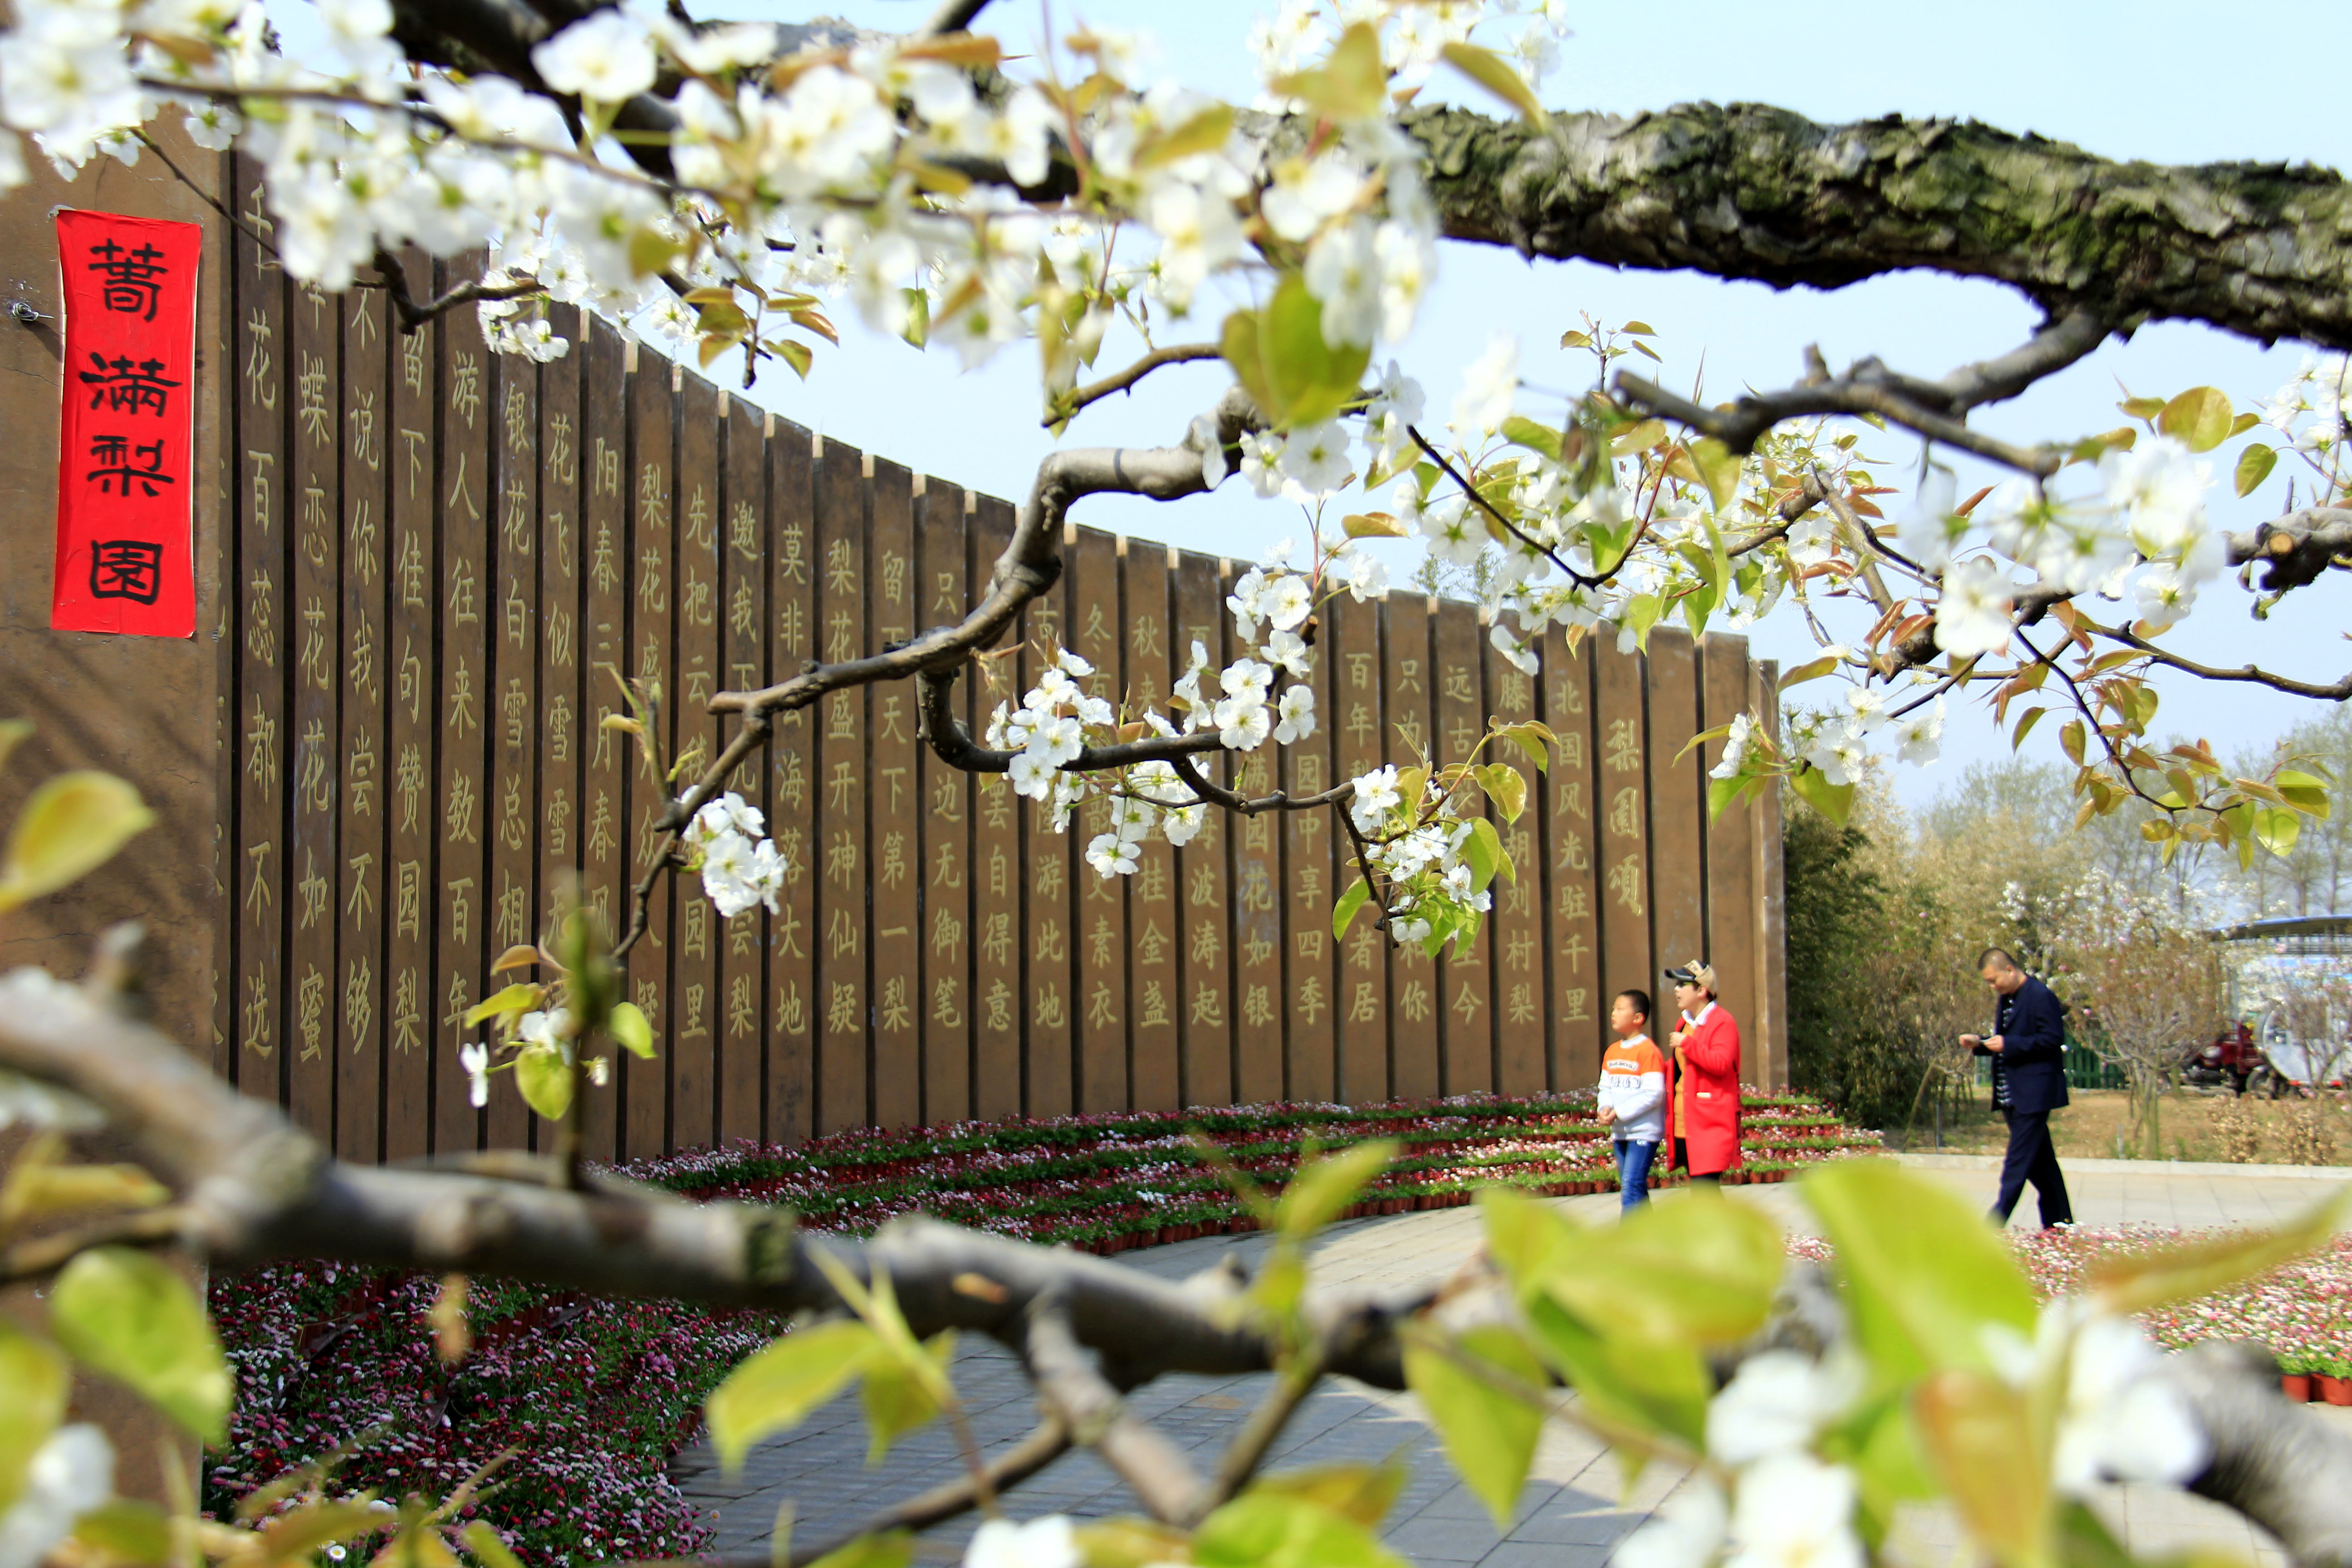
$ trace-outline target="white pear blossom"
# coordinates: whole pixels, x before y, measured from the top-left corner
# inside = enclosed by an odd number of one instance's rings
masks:
[[[1230,697],[1215,705],[1214,717],[1221,743],[1228,749],[1245,751],[1254,750],[1266,739],[1272,727],[1269,712],[1262,692],[1252,692],[1245,695]]]
[[[1305,680],[1312,674],[1311,654],[1307,644],[1294,630],[1277,629],[1273,631],[1267,643],[1259,649],[1260,656],[1267,662],[1279,668],[1295,679]]]
[[[1300,684],[1286,688],[1278,702],[1279,722],[1272,731],[1272,738],[1279,744],[1290,744],[1312,733],[1316,726],[1314,708],[1315,697],[1311,688]]]
[[[1846,1467],[1828,1465],[1806,1453],[1782,1452],[1759,1460],[1740,1474],[1730,1524],[1731,1549],[1724,1568],[1864,1568],[1866,1555],[1851,1522],[1859,1483]]]
[[[1659,1511],[1622,1541],[1611,1560],[1612,1568],[1706,1568],[1721,1550],[1729,1526],[1728,1505],[1720,1489],[1706,1478],[1697,1476],[1674,1493]]]
[[[1954,563],[1945,574],[1936,614],[1937,641],[1944,652],[1962,658],[1997,653],[2008,646],[2012,630],[2011,618],[2014,599],[2010,577],[1995,560],[1979,554]]]
[[[1262,500],[1282,493],[1286,477],[1278,465],[1285,443],[1283,437],[1276,433],[1245,432],[1240,438],[1240,473]]]
[[[1897,749],[1898,760],[1907,764],[1924,766],[1938,759],[1945,716],[1944,698],[1938,696],[1930,703],[1894,721],[1891,733]]]
[[[1080,1568],[1083,1560],[1069,1518],[1060,1515],[1047,1515],[1022,1522],[1001,1518],[983,1521],[975,1531],[963,1560],[963,1568]]]
[[[476,1109],[486,1107],[488,1097],[488,1072],[491,1061],[491,1051],[486,1044],[471,1043],[461,1046],[459,1052],[460,1065],[467,1076],[469,1088],[469,1103]]]
[[[1205,820],[1206,808],[1199,804],[1170,810],[1163,820],[1162,834],[1169,844],[1180,847],[1188,843],[1197,835]]]
[[[1948,468],[1934,468],[1919,486],[1913,498],[1913,504],[1896,520],[1897,546],[1927,574],[1940,573],[1949,564],[1953,552],[1967,534],[1969,520],[1955,515],[1956,478]]]
[[[1008,767],[1008,778],[1016,795],[1043,802],[1053,794],[1058,772],[1057,767],[1034,751],[1024,750],[1014,754]]]
[[[1293,430],[1285,441],[1279,455],[1278,470],[1284,481],[1280,493],[1302,504],[1312,504],[1343,489],[1350,476],[1348,434],[1334,420]]]
[[[1384,825],[1387,813],[1401,805],[1402,799],[1397,769],[1392,763],[1357,777],[1353,782],[1354,796],[1349,807],[1351,819],[1360,833],[1378,832]]]
[[[1494,334],[1485,353],[1465,369],[1463,383],[1453,407],[1450,427],[1463,440],[1473,441],[1498,431],[1511,411],[1518,377],[1518,345],[1515,335],[1499,332]]]
[[[1853,1405],[1864,1390],[1864,1368],[1853,1355],[1834,1353],[1820,1358],[1790,1350],[1768,1350],[1742,1360],[1735,1375],[1709,1405],[1706,1427],[1707,1453],[1728,1465],[1740,1468],[1770,1455],[1801,1451]]]
[[[1139,841],[1114,832],[1098,835],[1090,842],[1086,852],[1086,860],[1103,878],[1133,874],[1139,865],[1140,846]]]
[[[1294,574],[1286,574],[1270,582],[1259,598],[1260,610],[1277,635],[1290,633],[1306,621],[1313,607],[1311,586],[1304,577]]]
[[[1737,775],[1744,763],[1757,728],[1750,715],[1744,711],[1734,715],[1729,724],[1721,758],[1708,774],[1712,778],[1727,779]]]
[[[604,102],[618,102],[652,89],[656,80],[656,60],[650,33],[643,23],[619,9],[598,10],[532,47],[532,63],[551,90]]]
[[[56,1429],[31,1453],[16,1501],[0,1517],[0,1568],[37,1568],[71,1534],[78,1521],[114,1495],[115,1454],[100,1428],[89,1423],[73,1423]]]

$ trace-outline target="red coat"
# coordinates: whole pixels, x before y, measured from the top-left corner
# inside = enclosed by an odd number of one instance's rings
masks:
[[[1739,1163],[1740,1086],[1738,1079],[1742,1052],[1737,1021],[1717,1003],[1696,1026],[1689,1026],[1675,1058],[1672,1131],[1676,1140],[1677,1164],[1702,1175],[1727,1169]]]

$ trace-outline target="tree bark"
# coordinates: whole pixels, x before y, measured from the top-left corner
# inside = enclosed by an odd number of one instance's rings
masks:
[[[1431,183],[1448,237],[1515,247],[1524,254],[1826,289],[1916,268],[2011,283],[2054,317],[2083,307],[2126,331],[2148,320],[2196,320],[2262,342],[2294,336],[2333,348],[2352,348],[2352,191],[2336,173],[2307,165],[2235,163],[2177,166],[2103,159],[2073,145],[1962,121],[1885,119],[1831,125],[1768,105],[1697,103],[1628,117],[1593,113],[1555,115],[1554,132],[1446,107],[1415,108],[1400,116],[1402,128],[1428,149]]]

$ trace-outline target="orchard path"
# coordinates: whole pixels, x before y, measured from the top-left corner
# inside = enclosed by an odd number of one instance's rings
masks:
[[[1498,1535],[1486,1509],[1455,1479],[1411,1396],[1333,1381],[1300,1407],[1271,1458],[1273,1468],[1404,1456],[1411,1476],[1385,1533],[1390,1547],[1417,1563],[1503,1568],[1601,1568],[1612,1546],[1675,1489],[1682,1477],[1653,1467],[1626,1495],[1616,1463],[1596,1441],[1551,1425],[1508,1531]],[[704,1444],[681,1453],[673,1469],[688,1498],[716,1528],[719,1551],[757,1552],[769,1547],[781,1506],[794,1505],[796,1542],[815,1544],[956,1469],[951,1439],[937,1426],[901,1444],[879,1468],[868,1468],[858,1401],[844,1397],[796,1431],[757,1448],[737,1477],[725,1476]],[[2296,1212],[2352,1172],[2323,1168],[2074,1161],[2066,1170],[2078,1219],[2089,1226],[2140,1222],[2188,1227],[2273,1222]],[[1477,1210],[1466,1207],[1350,1222],[1332,1228],[1315,1253],[1318,1280],[1394,1289],[1448,1273],[1472,1254],[1479,1241]],[[2277,1544],[2216,1504],[2160,1489],[2113,1488],[2102,1509],[2136,1554],[2210,1545],[2267,1568],[2284,1568]],[[1133,1394],[1130,1405],[1179,1446],[1198,1451],[1202,1470],[1265,1391],[1266,1373],[1240,1378],[1166,1378]],[[992,1342],[967,1336],[959,1347],[952,1373],[984,1446],[1005,1445],[1030,1429],[1034,1410],[1014,1362]],[[1090,1453],[1069,1457],[1018,1489],[1010,1501],[1014,1518],[1055,1511],[1085,1516],[1135,1511],[1127,1493]],[[1172,1279],[1197,1272],[1231,1248],[1253,1262],[1268,1243],[1256,1237],[1207,1238],[1124,1255],[1120,1261]],[[1990,1202],[1998,1162],[1992,1156],[1905,1155],[1979,1202]],[[1958,1536],[1948,1519],[1925,1511],[1897,1526],[1913,1562],[1951,1561]],[[1732,1188],[1738,1199],[1763,1205],[1793,1231],[1812,1228],[1789,1187]],[[921,1538],[919,1562],[955,1561],[972,1526],[969,1518]],[[1606,1218],[1617,1199],[1609,1194],[1551,1201],[1588,1219]],[[2011,1224],[2032,1221],[2031,1191]],[[2326,1410],[2328,1417],[2352,1426],[2352,1410]]]

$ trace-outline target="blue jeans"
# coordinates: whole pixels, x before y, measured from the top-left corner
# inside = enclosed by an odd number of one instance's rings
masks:
[[[1613,1139],[1612,1143],[1621,1187],[1621,1211],[1645,1205],[1649,1200],[1647,1189],[1648,1175],[1658,1145],[1655,1142]]]

